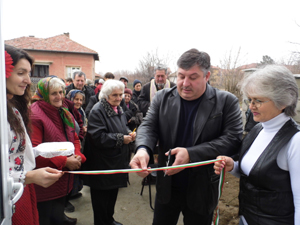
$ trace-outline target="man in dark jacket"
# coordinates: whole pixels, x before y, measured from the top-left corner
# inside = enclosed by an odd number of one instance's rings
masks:
[[[139,109],[143,112],[143,116],[145,117],[151,102],[157,91],[161,90],[165,88],[169,88],[175,86],[176,84],[172,82],[170,82],[167,78],[167,73],[168,69],[166,66],[159,64],[155,69],[154,79],[153,79],[148,83],[143,86],[140,94],[138,98],[138,103]]]
[[[227,92],[218,90],[210,86],[207,82],[210,76],[210,59],[209,54],[192,49],[182,54],[177,63],[178,67],[177,86],[170,89],[165,89],[156,93],[146,116],[138,129],[136,143],[137,149],[136,154],[130,164],[132,169],[141,168],[145,171],[138,173],[142,177],[148,176],[147,165],[157,142],[159,140],[158,159],[158,167],[166,166],[168,153],[172,154],[169,165],[177,165],[214,159],[220,155],[232,155],[236,153],[240,145],[242,134],[242,122],[238,99],[233,95]],[[197,224],[206,225],[211,225],[214,210],[218,200],[218,192],[219,176],[214,173],[213,165],[207,165],[193,168],[162,171],[157,171],[157,189],[153,225],[164,224],[177,224],[179,213],[183,212],[185,225]]]
[[[86,80],[86,76],[84,72],[80,71],[75,71],[72,76],[73,82],[73,83],[66,87],[66,94],[73,89],[77,89],[83,91],[85,95],[85,101],[82,107],[84,109],[84,111],[89,102],[90,97],[94,95],[95,95],[95,93],[92,87],[85,85]]]

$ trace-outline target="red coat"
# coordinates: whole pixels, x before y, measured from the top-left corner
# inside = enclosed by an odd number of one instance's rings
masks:
[[[48,103],[44,101],[37,101],[31,105],[32,115],[31,113],[32,129],[31,140],[34,147],[44,142],[60,142],[69,141],[73,143],[75,147],[75,155],[79,155],[82,159],[82,163],[84,163],[86,159],[84,155],[80,151],[80,142],[78,137],[75,131],[75,129],[63,124],[62,120],[57,109]],[[35,187],[37,198],[37,202],[47,201],[59,198],[65,196],[72,190],[73,184],[73,175],[65,174],[55,183],[48,188],[44,188],[36,184]],[[36,159],[36,168],[49,167],[55,168],[59,170],[69,170],[65,167],[67,158],[66,156],[59,156],[51,158],[45,158],[39,155]],[[74,123],[74,117],[73,120]]]
[[[96,87],[94,91],[96,95],[100,92],[103,84],[101,83],[99,83],[97,87]]]
[[[15,225],[39,225],[39,216],[37,208],[36,196],[35,191],[34,184],[27,184],[24,188],[23,194],[22,194],[21,198],[17,201],[15,205],[16,207],[16,212],[13,214],[12,219],[12,224]]]

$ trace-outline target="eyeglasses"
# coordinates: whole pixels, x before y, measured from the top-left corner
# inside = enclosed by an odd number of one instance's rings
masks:
[[[258,99],[253,99],[249,98],[244,100],[246,104],[250,105],[251,104],[257,108],[260,108],[264,102],[265,103],[269,102],[272,100],[262,101]]]

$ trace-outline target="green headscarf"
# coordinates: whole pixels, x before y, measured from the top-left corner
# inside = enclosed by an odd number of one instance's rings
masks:
[[[37,85],[37,89],[33,97],[32,96],[33,101],[40,101],[42,100],[50,104],[51,104],[49,98],[49,90],[50,80],[55,77],[48,77],[40,80]],[[74,128],[74,124],[72,118],[72,116],[68,109],[64,107],[61,107],[59,111],[61,117],[63,121],[66,125],[71,127]],[[63,88],[63,93],[65,96],[65,92]],[[56,77],[58,80],[59,78]]]

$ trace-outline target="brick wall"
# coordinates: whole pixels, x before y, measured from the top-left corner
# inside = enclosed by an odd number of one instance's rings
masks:
[[[66,71],[66,67],[69,66],[80,67],[82,71],[86,74],[87,78],[93,80],[95,76],[95,62],[94,57],[95,56],[86,54],[68,53],[43,52],[26,50],[34,58],[37,63],[40,62],[46,62],[44,63],[50,62],[49,69],[49,75],[55,75],[59,77],[64,79],[68,77],[66,77],[67,72]]]

